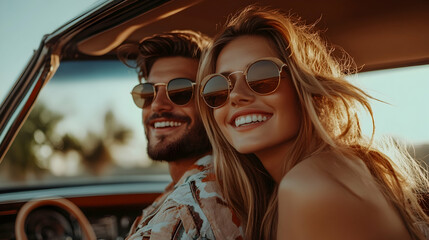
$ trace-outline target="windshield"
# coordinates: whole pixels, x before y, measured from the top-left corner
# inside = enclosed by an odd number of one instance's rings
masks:
[[[13,143],[0,166],[0,188],[46,185],[71,184],[123,179],[128,181],[143,176],[167,173],[166,164],[151,161],[146,154],[146,142],[141,117],[141,110],[134,105],[130,94],[131,90],[138,82],[135,70],[126,67],[120,61],[77,61],[75,62],[63,62],[54,76],[42,90],[33,109]]]
[[[119,61],[111,60],[107,61],[85,61],[63,62],[55,75],[43,89],[32,111],[0,166],[0,188],[82,183],[139,179],[143,177],[169,173],[166,164],[150,160],[146,153],[146,140],[142,123],[142,111],[134,105],[130,93],[131,89],[138,83],[137,75],[134,69],[128,68]],[[426,105],[426,91],[429,87],[429,65],[360,73],[350,77],[350,81],[365,89],[374,97],[389,104],[377,101],[372,102],[377,127],[376,137],[387,135],[406,142],[417,158],[428,162],[429,158],[429,111]],[[370,119],[364,119],[362,126],[366,134],[371,134],[372,127]]]

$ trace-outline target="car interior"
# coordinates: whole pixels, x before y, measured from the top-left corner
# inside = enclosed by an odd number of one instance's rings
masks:
[[[137,43],[142,39],[153,34],[179,29],[192,29],[213,37],[230,15],[250,4],[258,4],[279,8],[306,23],[312,24],[335,49],[334,54],[341,54],[343,49],[354,59],[360,73],[413,66],[428,66],[429,60],[429,16],[429,0],[393,1],[352,0],[348,1],[331,0],[321,1],[315,0],[295,1],[273,0],[260,1],[252,0],[235,1],[185,0],[148,0],[143,1],[105,0],[66,23],[53,32],[46,35],[22,74],[0,107],[0,181],[0,239],[65,239],[125,239],[135,218],[160,195],[171,180],[165,163],[153,162],[146,154],[146,141],[141,121],[141,112],[132,102],[130,91],[138,82],[135,70],[124,65],[118,58],[118,48],[124,45]],[[429,152],[423,152],[424,161],[428,161]],[[421,202],[429,212],[429,201]]]

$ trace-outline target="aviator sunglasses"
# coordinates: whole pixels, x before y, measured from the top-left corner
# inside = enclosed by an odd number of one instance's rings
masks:
[[[193,94],[193,90],[195,83],[189,79],[181,78],[171,79],[168,83],[140,83],[134,87],[131,93],[135,104],[140,108],[144,108],[150,106],[156,96],[158,86],[165,86],[167,98],[173,103],[177,105],[184,105],[188,103],[192,98]]]
[[[203,79],[203,85],[200,93],[206,104],[212,108],[218,108],[223,106],[227,102],[230,93],[234,87],[235,83],[231,80],[231,76],[235,74],[240,73],[244,75],[246,83],[251,90],[257,94],[262,95],[267,95],[276,91],[280,83],[282,69],[287,65],[277,58],[263,58],[255,61],[248,65],[244,71],[235,71],[227,75],[219,74],[213,74],[209,75]]]

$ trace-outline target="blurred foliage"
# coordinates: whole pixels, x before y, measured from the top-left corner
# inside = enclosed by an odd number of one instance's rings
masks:
[[[107,111],[104,118],[104,130],[101,134],[89,131],[85,139],[78,139],[70,133],[61,136],[55,131],[58,124],[65,116],[54,112],[47,108],[44,104],[38,103],[34,107],[31,113],[19,132],[6,156],[2,168],[2,175],[7,174],[12,180],[25,180],[30,177],[40,178],[49,172],[50,159],[55,154],[65,154],[71,151],[77,152],[86,171],[91,174],[97,175],[101,174],[106,167],[112,164],[112,156],[109,150],[111,146],[126,144],[132,135],[132,131],[128,128],[118,123],[111,110]]]
[[[21,179],[25,178],[27,172],[39,176],[47,170],[38,165],[38,158],[35,151],[33,150],[35,145],[40,145],[37,140],[45,142],[51,145],[54,145],[52,140],[54,128],[63,117],[62,115],[54,113],[48,109],[43,105],[39,104],[34,107],[30,115],[18,134],[5,157],[8,170],[9,168],[9,176],[14,179]],[[38,129],[44,135],[40,135],[38,139],[34,136]]]
[[[91,173],[96,175],[100,175],[107,166],[112,163],[112,157],[109,148],[114,145],[119,145],[126,144],[132,135],[132,131],[124,126],[118,123],[112,111],[108,110],[106,113],[104,119],[104,130],[101,135],[93,132],[89,132],[87,138],[83,143],[87,144],[84,146],[80,146],[81,151],[80,152],[84,160],[83,163]]]

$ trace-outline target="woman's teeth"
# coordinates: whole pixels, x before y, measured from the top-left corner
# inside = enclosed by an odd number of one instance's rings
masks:
[[[180,122],[167,121],[164,121],[160,122],[155,122],[154,125],[155,128],[172,127],[176,127],[182,125],[182,123]]]
[[[267,120],[268,118],[267,116],[263,116],[258,114],[253,114],[251,115],[246,115],[238,117],[235,120],[235,126],[238,127],[243,125],[246,124],[259,122],[263,122]]]

